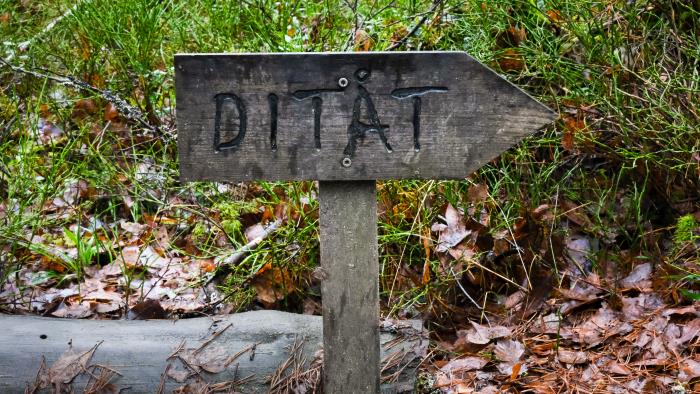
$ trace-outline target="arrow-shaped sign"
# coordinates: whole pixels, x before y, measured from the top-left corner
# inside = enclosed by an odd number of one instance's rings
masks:
[[[183,55],[175,56],[178,134],[182,180],[236,181],[257,180],[319,180],[324,341],[323,391],[330,393],[376,393],[380,391],[378,266],[375,180],[405,178],[463,178],[554,118],[554,113],[465,53],[457,52]]]
[[[553,112],[463,52],[392,52],[388,53],[247,54],[213,54],[179,55],[175,56],[178,130],[182,180],[244,181],[249,180],[364,180],[410,178],[463,178],[551,120]]]

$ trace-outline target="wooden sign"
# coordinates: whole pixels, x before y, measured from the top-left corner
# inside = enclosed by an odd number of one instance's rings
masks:
[[[390,53],[367,53],[179,55],[175,56],[178,136],[182,180],[242,181],[253,180],[319,180],[324,356],[323,379],[324,393],[380,393],[379,326],[376,179],[417,178],[463,178],[554,118],[553,112],[463,52],[394,52]]]
[[[178,134],[182,180],[238,181],[259,180],[362,180],[413,178],[463,178],[553,118],[551,111],[463,52],[395,52],[389,53],[246,54],[218,54],[175,55]]]

